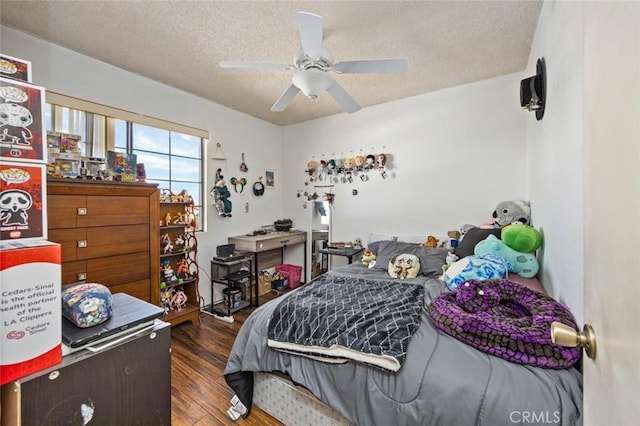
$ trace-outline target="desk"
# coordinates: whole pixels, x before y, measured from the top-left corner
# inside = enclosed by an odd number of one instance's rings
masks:
[[[288,246],[292,246],[298,244],[303,244],[304,248],[304,272],[303,277],[306,277],[307,265],[307,233],[299,230],[292,230],[288,232],[280,231],[264,235],[246,235],[231,237],[228,238],[228,244],[235,244],[235,248],[240,251],[250,252],[254,254],[254,276],[257,281],[260,270],[266,267],[277,266],[274,264],[267,265],[266,262],[273,262],[273,254],[278,252],[280,265],[284,262],[284,251]]]
[[[324,248],[319,251],[324,256],[332,255],[346,257],[350,265],[353,261],[353,257],[358,254],[364,251],[364,247],[350,247],[346,248]]]

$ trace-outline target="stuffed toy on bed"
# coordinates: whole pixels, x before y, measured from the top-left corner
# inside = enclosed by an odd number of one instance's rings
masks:
[[[468,224],[462,225],[460,229],[461,235],[463,238],[466,233],[469,230],[476,227],[487,229],[502,228],[513,223],[520,223],[526,225],[531,225],[531,209],[529,203],[521,200],[512,200],[510,201],[504,201],[498,204],[495,209],[489,222],[479,226]]]
[[[475,255],[486,255],[491,254],[499,256],[509,263],[511,271],[524,277],[530,278],[535,276],[538,272],[539,268],[539,264],[534,254],[530,253],[523,253],[512,249],[502,241],[493,235],[489,235],[486,239],[478,243],[475,247],[474,251]]]
[[[493,221],[493,227],[497,228],[501,228],[510,224],[517,222],[527,225],[529,225],[531,221],[531,209],[529,203],[521,200],[514,200],[510,201],[504,201],[498,204],[492,215]]]

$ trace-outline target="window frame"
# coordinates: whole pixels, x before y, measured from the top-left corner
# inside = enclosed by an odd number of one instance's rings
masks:
[[[206,149],[209,138],[208,131],[120,109],[53,92],[47,90],[46,102],[52,106],[59,106],[104,116],[106,120],[105,139],[106,144],[104,156],[106,159],[106,151],[120,150],[115,147],[116,141],[115,126],[116,120],[122,120],[126,122],[127,132],[126,151],[130,153],[137,149],[133,146],[133,125],[137,124],[169,131],[169,135],[175,133],[200,138],[199,179],[200,194],[199,195],[200,203],[194,206],[199,212],[199,218],[197,232],[206,232],[206,216],[207,202],[205,185],[206,169]],[[168,155],[171,161],[171,157],[184,158],[193,160],[197,158],[167,153],[138,149],[140,151],[163,155]],[[169,170],[169,185],[180,180],[175,181],[171,180],[171,170]],[[163,189],[159,183],[157,189]],[[184,181],[191,184],[195,182]]]

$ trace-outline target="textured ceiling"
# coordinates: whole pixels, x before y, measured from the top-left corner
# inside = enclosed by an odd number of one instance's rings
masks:
[[[173,1],[21,1],[1,0],[0,19],[3,24],[132,72],[197,95],[228,107],[279,125],[291,124],[343,112],[327,92],[312,102],[299,93],[284,112],[271,112],[270,108],[290,83],[294,70],[221,69],[218,61],[262,61],[291,63],[301,46],[295,16],[297,10],[320,14],[324,20],[324,48],[330,51],[335,61],[387,58],[407,58],[410,71],[402,74],[331,74],[361,106],[366,107],[445,88],[520,71],[525,68],[541,6],[541,1]]]

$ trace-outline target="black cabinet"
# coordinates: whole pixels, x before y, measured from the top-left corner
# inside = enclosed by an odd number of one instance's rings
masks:
[[[170,328],[169,323],[157,321],[154,327],[97,352],[85,350],[65,356],[60,364],[2,386],[2,425],[51,425],[84,424],[109,425],[169,425],[171,421],[171,389]]]

